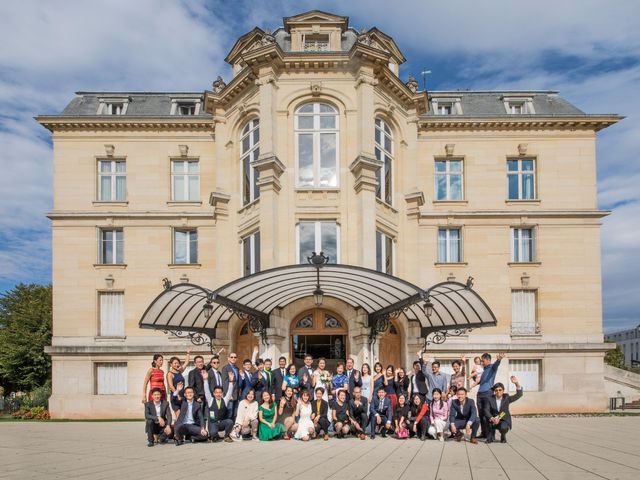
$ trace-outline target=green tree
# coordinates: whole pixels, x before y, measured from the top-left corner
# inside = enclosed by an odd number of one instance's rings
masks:
[[[11,290],[0,295],[0,382],[4,387],[6,392],[17,390],[30,391],[37,387],[44,385],[51,377],[51,361],[49,356],[44,353],[44,347],[51,344],[52,328],[52,285],[19,284]]]
[[[624,360],[625,360],[624,354],[620,348],[620,347],[616,345],[616,348],[612,350],[608,350],[605,355],[604,359],[605,363],[614,367],[621,368],[625,368],[625,364]]]

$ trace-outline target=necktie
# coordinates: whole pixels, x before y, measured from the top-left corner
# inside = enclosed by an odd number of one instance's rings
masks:
[[[222,385],[220,373],[216,370],[215,372],[217,381],[217,385]]]

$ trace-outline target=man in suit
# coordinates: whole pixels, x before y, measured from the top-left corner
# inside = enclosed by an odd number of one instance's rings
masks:
[[[253,373],[252,378],[252,386],[256,394],[256,398],[261,400],[263,391],[267,391],[272,394],[273,392],[272,385],[269,380],[269,377],[264,367],[264,362],[262,359],[258,358],[255,363],[257,370]]]
[[[189,435],[192,441],[206,441],[208,434],[205,427],[206,423],[204,414],[200,404],[195,399],[195,392],[193,387],[189,386],[184,389],[184,399],[181,399],[181,404],[180,411],[175,427],[174,441],[177,447],[183,444],[185,435]]]
[[[414,395],[418,395],[422,401],[426,400],[428,392],[426,377],[422,371],[422,366],[420,360],[413,361],[413,367],[414,373],[410,377],[410,396],[412,399]]]
[[[467,397],[467,392],[466,388],[462,387],[457,389],[456,396],[451,402],[449,417],[451,434],[458,441],[463,440],[463,430],[468,434],[471,444],[477,444],[476,436],[479,425],[478,415],[477,415],[475,402],[471,399]]]
[[[349,399],[353,397],[353,391],[355,387],[362,387],[361,373],[355,369],[354,361],[351,357],[346,360],[346,373],[348,377],[349,381],[348,386]]]
[[[361,440],[365,440],[365,431],[368,424],[368,417],[369,407],[367,399],[361,396],[361,387],[357,386],[353,388],[353,398],[349,401],[348,412],[350,420],[352,434],[358,436]]]
[[[215,387],[219,386],[223,387],[223,391],[225,391],[224,386],[224,382],[221,371],[219,370],[220,366],[220,358],[216,353],[211,359],[209,366],[208,375],[208,384],[210,393],[213,393]]]
[[[196,401],[200,402],[204,402],[205,398],[205,392],[204,394],[205,387],[204,374],[206,371],[204,367],[204,359],[201,355],[197,355],[194,359],[195,368],[189,372],[188,377],[188,386],[194,388],[194,397]]]
[[[374,396],[370,407],[370,438],[375,440],[376,429],[380,429],[382,437],[386,437],[387,431],[391,429],[392,421],[393,417],[390,399],[386,398],[386,394],[384,387],[380,387],[377,392],[377,396]]]
[[[510,404],[521,398],[523,394],[523,390],[516,376],[511,376],[511,382],[516,386],[516,394],[512,396],[506,393],[503,383],[496,383],[493,387],[494,394],[490,397],[484,405],[484,414],[488,420],[488,427],[486,439],[486,443],[492,443],[495,438],[495,433],[497,429],[501,435],[501,443],[506,443],[506,434],[512,427],[512,420],[509,408]]]
[[[223,388],[221,384],[214,387],[213,396],[206,389],[205,393],[207,401],[207,406],[206,411],[208,419],[208,427],[209,437],[212,442],[216,442],[220,439],[218,434],[220,430],[224,430],[224,442],[233,442],[230,435],[234,422],[231,416],[231,412],[227,407],[227,402],[231,396],[232,384],[223,399]]]
[[[314,370],[312,365],[313,363],[313,358],[310,354],[306,354],[304,358],[304,365],[298,371],[298,377],[301,390],[303,387],[308,389],[308,388],[312,381],[313,377]]]
[[[275,397],[276,404],[278,403],[283,393],[282,388],[283,381],[286,374],[286,358],[283,356],[281,356],[278,361],[278,368],[272,371],[273,386]]]
[[[154,388],[151,393],[152,401],[145,403],[145,413],[146,425],[145,430],[148,440],[148,447],[153,447],[155,442],[155,437],[159,437],[158,439],[160,443],[165,443],[172,433],[171,429],[172,417],[171,411],[169,405],[169,401],[161,400],[162,392],[159,388]]]
[[[488,418],[485,414],[486,407],[486,403],[492,395],[492,391],[491,389],[495,382],[495,378],[502,359],[506,356],[504,353],[499,353],[495,362],[491,364],[491,356],[488,352],[481,355],[481,361],[484,369],[480,378],[477,382],[479,385],[477,396],[478,411],[480,418],[481,432],[480,437],[485,438],[490,427]]]
[[[239,383],[239,393],[240,395],[239,400],[244,400],[249,390],[253,389],[252,385],[253,381],[252,363],[250,359],[245,359],[243,362],[243,369],[240,371],[238,383]]]
[[[237,365],[236,366],[238,357],[236,352],[230,352],[228,358],[228,364],[222,368],[221,372],[223,383],[223,391],[226,391],[228,386],[229,372],[233,372],[234,376],[235,388],[231,398],[227,406],[232,412],[232,417],[235,418],[237,413],[237,409],[239,400],[239,379],[240,371]]]
[[[323,433],[325,441],[329,440],[328,429],[329,431],[330,422],[328,418],[328,402],[323,399],[324,388],[318,386],[315,390],[315,400],[311,402],[312,409],[312,413],[311,417],[314,423],[316,434],[318,436],[322,431]]]

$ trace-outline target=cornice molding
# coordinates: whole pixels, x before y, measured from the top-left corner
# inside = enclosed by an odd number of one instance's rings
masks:
[[[426,219],[467,218],[502,218],[506,217],[513,218],[521,218],[526,217],[527,219],[542,218],[603,218],[609,215],[612,211],[602,210],[521,210],[466,210],[454,211],[450,210],[436,211],[430,209],[433,207],[428,207],[422,206],[419,211],[419,219]]]
[[[52,132],[59,131],[107,130],[105,131],[150,130],[195,131],[213,131],[213,118],[207,117],[203,118],[167,117],[129,117],[125,116],[119,117],[88,116],[84,117],[74,116],[39,116],[35,119],[43,126]]]
[[[596,115],[554,116],[535,115],[527,116],[512,116],[494,117],[467,117],[463,118],[452,116],[437,116],[418,119],[418,125],[419,131],[432,130],[545,130],[552,129],[575,130],[591,130],[598,131],[616,123],[625,117],[614,115]]]
[[[123,219],[132,218],[139,219],[143,218],[156,219],[198,218],[210,219],[212,215],[210,211],[202,212],[168,211],[110,211],[106,212],[102,211],[53,211],[46,214],[47,218],[51,220],[67,220],[90,219],[101,219],[114,218]]]

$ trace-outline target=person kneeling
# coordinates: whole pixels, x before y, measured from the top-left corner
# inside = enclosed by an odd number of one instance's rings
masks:
[[[325,441],[329,440],[328,430],[329,432],[330,422],[328,418],[328,402],[323,399],[324,389],[318,386],[315,390],[315,400],[312,404],[313,413],[311,417],[314,423],[316,436],[322,432]]]
[[[428,416],[429,408],[428,403],[420,397],[417,393],[413,398],[410,408],[408,418],[408,426],[410,435],[419,438],[423,441],[426,439],[426,435],[429,427],[429,414]]]
[[[477,431],[479,427],[479,421],[476,409],[475,402],[471,399],[467,398],[467,393],[466,388],[462,387],[457,390],[456,394],[457,398],[454,398],[451,402],[449,418],[450,422],[450,427],[452,435],[458,441],[463,440],[463,429],[469,437],[472,444],[477,444]]]
[[[397,403],[394,412],[395,435],[397,439],[407,439],[409,435],[408,425],[409,426],[408,420],[410,413],[410,405],[407,403],[405,395],[402,393],[397,396]]]
[[[494,393],[485,404],[484,413],[489,423],[489,428],[487,435],[486,443],[492,443],[495,438],[496,429],[501,435],[501,443],[506,443],[506,434],[512,427],[512,420],[509,408],[510,404],[521,398],[523,394],[523,390],[518,381],[517,377],[511,376],[511,382],[516,386],[516,394],[512,396],[504,392],[504,385],[501,383],[496,383],[492,389]]]
[[[226,395],[223,399],[223,389],[222,385],[215,385],[212,398],[208,384],[205,385],[205,393],[207,405],[206,411],[208,419],[208,429],[210,440],[216,443],[219,439],[219,431],[224,430],[224,442],[230,442],[234,441],[229,437],[234,424],[233,420],[230,418],[232,413],[227,407],[235,388],[235,384],[232,371],[229,371],[229,381]],[[204,377],[206,381],[208,374],[206,371]]]
[[[332,406],[332,410],[334,426],[337,438],[342,438],[350,433],[351,428],[348,413],[348,405],[346,402],[346,392],[343,390],[339,390],[337,394],[337,398]]]
[[[180,412],[175,425],[174,443],[178,446],[184,444],[184,435],[189,435],[192,441],[206,441],[208,434],[205,425],[206,421],[200,403],[194,399],[194,390],[191,386],[184,389],[184,399],[181,400]]]
[[[348,413],[351,426],[351,433],[357,436],[363,441],[366,437],[365,432],[368,422],[368,414],[369,408],[367,398],[363,397],[362,394],[361,387],[357,386],[353,388],[353,397],[349,402],[349,406]]]
[[[376,430],[379,430],[382,436],[386,437],[388,431],[392,429],[392,423],[393,417],[390,400],[386,397],[386,393],[384,387],[380,387],[377,391],[377,397],[374,397],[371,403],[370,412],[370,425],[371,439],[375,439]]]
[[[238,440],[243,439],[249,439],[258,440],[257,436],[258,422],[258,404],[255,400],[255,391],[251,388],[246,394],[246,398],[239,402],[234,428],[234,438]]]
[[[148,446],[153,447],[155,443],[166,443],[167,439],[171,437],[172,433],[171,429],[172,417],[168,402],[162,399],[162,390],[155,388],[151,391],[151,398],[153,399],[145,404],[145,412],[146,426],[145,431],[147,434]]]

